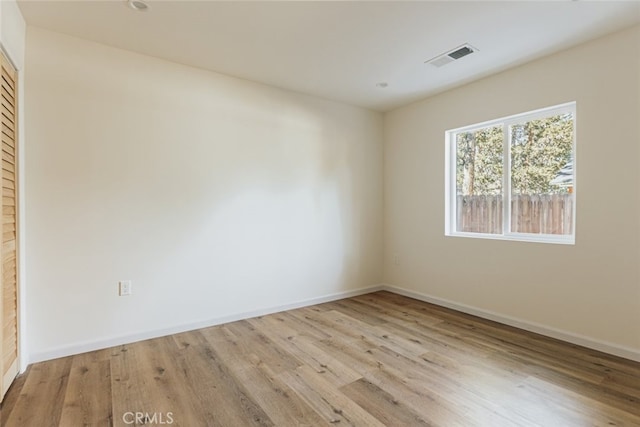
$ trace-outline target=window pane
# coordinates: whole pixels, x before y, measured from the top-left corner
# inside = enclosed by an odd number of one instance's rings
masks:
[[[460,132],[455,135],[456,151],[456,195],[457,199],[456,230],[460,232],[472,232],[498,234],[502,234],[502,205],[503,197],[502,186],[503,164],[503,127],[500,125],[477,129],[467,132]]]
[[[511,171],[511,232],[542,234],[569,235],[573,233],[573,211],[574,207],[573,186],[574,180],[572,151],[573,147],[573,114],[565,113],[538,120],[527,121],[510,127]]]

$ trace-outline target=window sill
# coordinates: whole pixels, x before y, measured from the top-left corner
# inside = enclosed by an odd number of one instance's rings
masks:
[[[500,240],[524,242],[570,245],[575,245],[575,235],[542,235],[522,233],[512,233],[507,235],[499,234],[476,233],[462,232],[457,232],[449,233],[449,232],[444,235],[450,237],[457,237],[481,239]]]

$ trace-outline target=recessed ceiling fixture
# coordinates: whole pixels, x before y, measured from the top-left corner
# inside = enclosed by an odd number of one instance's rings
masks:
[[[149,6],[145,1],[141,0],[128,0],[127,3],[130,8],[137,11],[143,12],[148,10]]]
[[[425,61],[425,63],[430,64],[438,68],[443,66],[449,63],[459,59],[477,51],[477,49],[468,44],[463,45],[459,46],[452,50]]]
[[[376,87],[380,88],[384,88],[388,87],[388,83],[386,82],[378,82],[380,83],[376,83]]]

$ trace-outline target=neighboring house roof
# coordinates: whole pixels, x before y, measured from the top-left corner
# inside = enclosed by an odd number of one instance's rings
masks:
[[[573,180],[573,162],[571,159],[566,165],[561,168],[556,177],[552,180],[550,182],[551,185],[557,185],[561,187],[569,187],[574,185]]]

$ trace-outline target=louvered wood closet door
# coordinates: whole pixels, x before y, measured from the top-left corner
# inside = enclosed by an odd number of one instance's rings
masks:
[[[1,337],[1,349],[0,370],[2,378],[0,402],[4,396],[11,383],[18,373],[18,308],[17,261],[17,145],[17,72],[2,53],[1,64],[1,116],[2,168],[1,172],[2,184],[2,238],[0,250],[0,258],[2,274],[0,317],[2,322]]]

